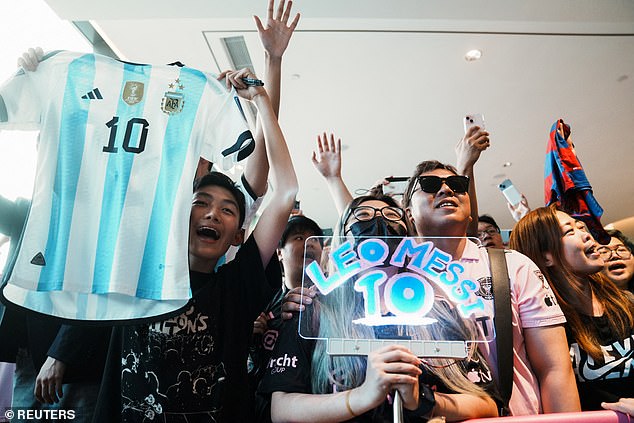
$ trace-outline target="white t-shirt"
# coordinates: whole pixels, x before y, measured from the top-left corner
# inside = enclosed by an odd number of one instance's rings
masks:
[[[525,328],[532,328],[556,325],[565,323],[565,318],[549,285],[539,269],[529,258],[514,250],[506,250],[506,258],[510,284],[513,340],[513,359],[514,365],[513,388],[509,406],[512,415],[525,415],[542,413],[538,380],[528,360],[523,333]],[[480,288],[477,294],[487,299],[492,299],[489,257],[486,249],[468,240],[461,259],[468,273],[463,276],[479,283]],[[484,301],[486,310],[477,314],[479,325],[489,341],[480,345],[482,351],[491,365],[493,372],[497,374],[497,353],[493,327],[494,305],[492,301]]]
[[[38,166],[33,201],[14,266],[7,272],[8,282],[2,293],[10,302],[35,311],[68,319],[85,320],[129,320],[161,315],[175,311],[187,303],[190,297],[187,243],[193,179],[200,156],[226,168],[251,153],[254,143],[234,92],[229,92],[211,75],[186,67],[141,65],[121,62],[101,55],[66,52],[57,52],[44,59],[36,72],[20,71],[0,88],[0,129],[39,128]]]

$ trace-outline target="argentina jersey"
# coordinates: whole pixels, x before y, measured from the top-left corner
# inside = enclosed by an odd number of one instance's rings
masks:
[[[200,156],[226,169],[253,152],[254,143],[234,92],[230,92],[211,75],[191,68],[124,63],[104,56],[69,52],[57,52],[45,57],[35,72],[20,71],[0,87],[0,129],[38,128],[40,132],[36,178],[31,206],[17,252],[5,275],[2,295],[8,302],[27,309],[69,320],[111,321],[136,320],[166,315],[182,308],[191,297],[188,264],[188,234],[193,179]]]

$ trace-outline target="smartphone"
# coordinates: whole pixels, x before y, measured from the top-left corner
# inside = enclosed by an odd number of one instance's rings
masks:
[[[251,78],[243,77],[242,80],[246,85],[251,86],[264,86],[264,82],[263,81],[259,79],[255,79]]]
[[[480,127],[480,129],[485,129],[484,118],[483,114],[479,113],[474,113],[476,114],[470,114],[466,115],[463,121],[465,134],[471,127],[476,126]]]
[[[383,193],[387,195],[403,195],[405,191],[409,177],[388,177],[384,178],[390,183],[382,186]]]
[[[514,206],[518,205],[521,202],[522,198],[521,194],[513,184],[510,179],[506,179],[499,184],[498,187],[509,203]]]

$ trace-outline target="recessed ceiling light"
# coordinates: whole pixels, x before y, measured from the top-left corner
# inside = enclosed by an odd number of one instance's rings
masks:
[[[512,166],[512,162],[505,162],[504,164],[503,162],[503,167],[508,167]]]
[[[468,51],[465,55],[465,60],[468,61],[474,61],[480,59],[482,55],[482,51],[477,49],[475,49]]]

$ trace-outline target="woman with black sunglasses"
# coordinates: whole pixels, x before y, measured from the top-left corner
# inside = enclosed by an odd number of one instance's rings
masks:
[[[575,391],[574,375],[570,364],[563,325],[565,319],[552,293],[535,264],[517,252],[507,250],[506,257],[510,283],[513,329],[513,389],[509,405],[511,414],[517,415],[580,410],[579,399]],[[466,238],[467,229],[472,221],[469,178],[459,175],[453,166],[434,161],[424,161],[419,164],[409,181],[402,201],[409,220],[419,237],[451,237],[435,240],[435,245],[452,256],[456,260],[469,264],[467,268],[470,279],[478,283],[478,292],[491,299],[491,282],[487,250]],[[496,372],[497,361],[493,336],[493,310],[489,307],[475,316],[482,324],[482,331],[488,342],[481,344],[481,348]]]

